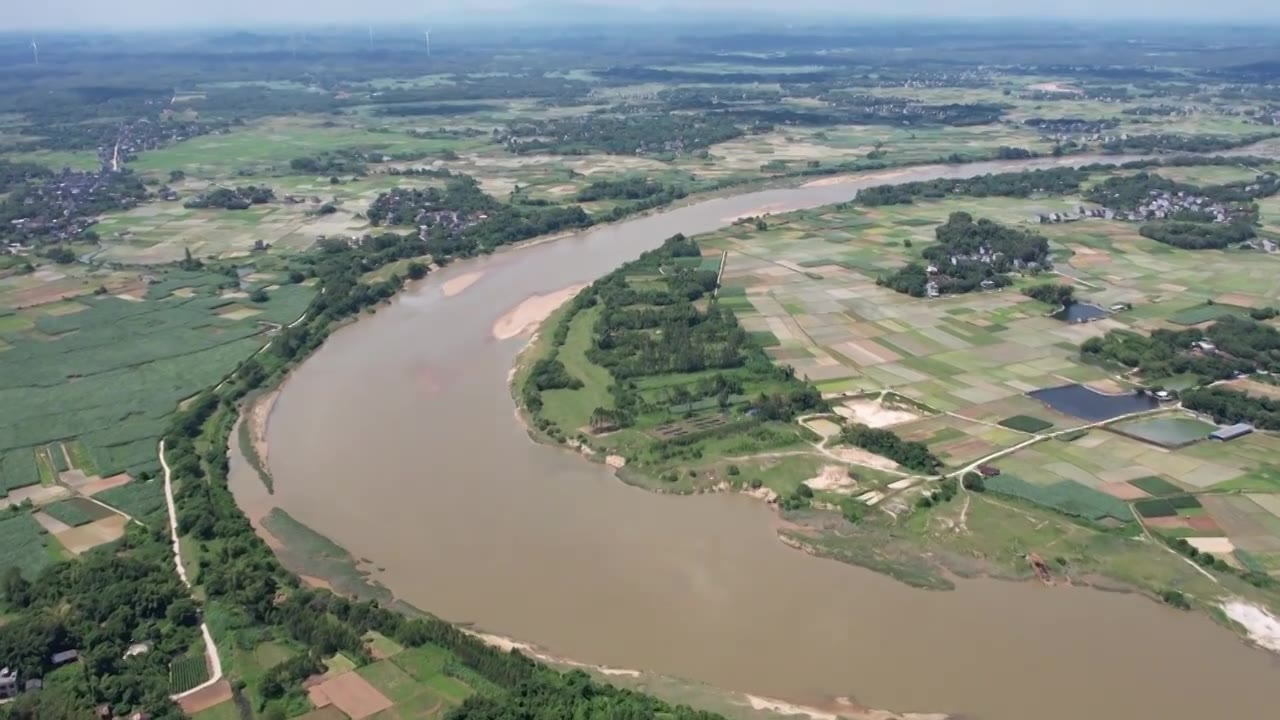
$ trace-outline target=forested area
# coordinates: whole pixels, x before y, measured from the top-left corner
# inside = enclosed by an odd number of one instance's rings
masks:
[[[1112,330],[1102,337],[1091,338],[1081,345],[1081,352],[1087,358],[1113,362],[1135,369],[1152,379],[1186,373],[1193,373],[1207,380],[1219,380],[1259,371],[1280,372],[1280,332],[1273,326],[1243,317],[1229,316],[1215,322],[1203,331],[1197,328],[1182,330],[1157,329],[1148,336],[1125,330]]]
[[[911,262],[892,274],[878,278],[877,283],[913,297],[925,297],[932,288],[939,295],[970,292],[980,288],[995,288],[1007,286],[1012,282],[1005,274],[1018,270],[1036,272],[1051,268],[1048,242],[1043,236],[1009,227],[987,219],[974,220],[967,212],[955,212],[950,215],[947,222],[935,228],[936,243],[930,245],[921,252],[922,258],[931,264],[927,267],[919,262]]]
[[[860,448],[889,459],[904,467],[918,472],[931,474],[936,473],[942,465],[941,460],[931,453],[927,445],[921,442],[905,440],[890,430],[874,428],[858,423],[853,423],[846,426],[840,436],[841,442]]]
[[[1034,299],[1056,307],[1065,307],[1073,304],[1077,301],[1074,296],[1074,286],[1055,283],[1042,283],[1022,289],[1023,294]]]
[[[1264,430],[1280,430],[1280,401],[1272,398],[1250,395],[1223,387],[1214,386],[1188,390],[1181,393],[1182,404],[1186,408],[1212,416],[1218,423],[1247,423]]]
[[[552,233],[591,226],[595,221],[579,206],[558,207],[502,203],[481,190],[477,181],[470,176],[451,174],[443,190],[436,188],[417,189],[397,188],[379,195],[365,214],[373,225],[407,225],[419,227],[431,255],[469,257],[508,244]]]
[[[64,676],[40,693],[23,693],[9,710],[11,718],[76,717],[105,702],[117,716],[142,708],[155,720],[182,717],[169,698],[169,662],[199,642],[197,607],[173,572],[163,525],[157,524],[149,531],[132,526],[120,542],[94,551],[77,562],[61,562],[48,567],[38,576],[27,580],[13,567],[3,579],[3,603],[13,614],[0,628],[0,658],[24,679],[45,678],[55,669],[54,654],[75,649],[79,654],[80,672]],[[125,659],[126,648],[141,642],[152,643],[149,652]],[[54,714],[73,707],[74,714]]]
[[[606,179],[593,181],[577,192],[575,199],[580,202],[586,202],[609,199],[636,200],[652,198],[663,195],[672,200],[682,198],[687,194],[683,188],[671,186],[639,176],[634,176],[614,180]]]
[[[0,193],[4,193],[31,180],[42,179],[52,177],[53,173],[50,169],[37,163],[25,162],[12,162],[0,157]]]
[[[264,204],[275,200],[274,190],[268,187],[251,185],[250,186],[230,188],[220,187],[204,193],[185,202],[183,207],[195,209],[218,208],[232,210],[240,210],[247,209],[256,204]]]
[[[600,152],[621,155],[671,155],[703,149],[715,144],[739,137],[745,133],[732,119],[715,115],[641,114],[620,115],[590,114],[582,117],[519,121],[509,124],[505,130],[495,132],[495,141],[504,144],[509,151],[519,154],[548,152],[567,155],[579,155]]]
[[[738,405],[749,409],[738,421],[791,420],[798,414],[824,406],[817,389],[796,379],[791,368],[775,366],[732,314],[713,301],[700,310],[716,287],[717,271],[700,268],[701,251],[696,243],[679,234],[601,279],[576,296],[552,332],[553,353],[535,362],[520,391],[522,403],[540,430],[556,438],[564,433],[542,414],[544,390],[581,387],[581,380],[570,375],[556,356],[566,340],[573,317],[590,308],[599,308],[586,357],[593,363],[608,370],[613,381],[609,389],[613,406],[596,408],[590,423],[597,432],[631,427],[642,415],[670,420],[673,415],[692,414],[697,409],[723,413]],[[706,370],[723,371],[692,383],[672,385],[662,397],[647,397],[637,388],[637,378],[700,372]],[[748,385],[772,388],[753,397],[744,394]]]
[[[1277,136],[1277,133],[1256,133],[1248,135],[1233,136],[1200,134],[1190,135],[1157,134],[1133,135],[1114,139],[1102,144],[1103,151],[1111,154],[1130,153],[1178,152],[1182,153],[1211,153],[1246,146]]]
[[[952,195],[979,197],[1010,197],[1025,198],[1035,194],[1063,195],[1078,191],[1082,182],[1088,178],[1089,173],[1086,169],[1056,168],[1052,169],[992,174],[965,179],[944,179],[875,186],[859,190],[856,203],[869,206],[910,204],[916,199],[939,199]]]

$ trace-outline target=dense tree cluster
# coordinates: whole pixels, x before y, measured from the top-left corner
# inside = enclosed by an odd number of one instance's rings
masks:
[[[744,132],[731,118],[713,115],[672,114],[635,114],[625,115],[593,114],[571,118],[520,121],[512,123],[503,131],[495,131],[495,139],[515,154],[550,153],[576,155],[600,152],[622,155],[672,155],[706,148],[741,136]]]
[[[1060,306],[1064,307],[1075,303],[1074,286],[1055,283],[1043,283],[1024,288],[1022,292],[1027,296],[1053,306]]]
[[[683,188],[670,186],[641,177],[627,177],[615,180],[596,180],[580,190],[576,195],[576,200],[583,202],[611,199],[630,200],[637,200],[663,196],[666,202],[684,197],[687,193]]]
[[[1102,144],[1103,150],[1108,153],[1143,153],[1166,152],[1193,153],[1211,153],[1250,145],[1276,136],[1276,133],[1258,133],[1248,135],[1232,136],[1199,134],[1195,135],[1156,134],[1138,135],[1131,135],[1115,138]]]
[[[1145,375],[1155,378],[1192,372],[1208,380],[1218,380],[1259,371],[1280,372],[1280,332],[1270,325],[1244,317],[1228,316],[1214,323],[1204,330],[1193,328],[1179,331],[1159,329],[1146,336],[1127,330],[1112,330],[1102,337],[1091,338],[1080,347],[1084,357],[1109,361],[1137,369]]]
[[[450,176],[443,190],[434,187],[423,189],[396,188],[377,197],[366,214],[373,225],[410,225],[419,227],[430,253],[437,256],[472,256],[508,244],[559,231],[589,227],[594,221],[581,207],[531,206],[501,203],[481,190],[477,181],[469,176],[455,174]]]
[[[961,195],[975,197],[1012,197],[1025,198],[1037,194],[1061,195],[1076,192],[1089,173],[1083,169],[1063,168],[983,175],[965,179],[943,179],[868,187],[859,191],[856,200],[859,204],[871,206],[910,204],[917,198],[926,199],[939,199],[951,195]]]
[[[930,265],[912,262],[890,275],[878,278],[877,283],[913,297],[923,297],[933,292],[940,295],[970,292],[981,287],[996,288],[1007,286],[1012,282],[1005,274],[1017,270],[1039,271],[1051,266],[1047,239],[1039,235],[1008,227],[984,218],[975,222],[969,213],[957,212],[951,214],[947,222],[934,230],[938,241],[924,249],[921,254]]]
[[[746,406],[750,412],[744,422],[779,420],[784,421],[825,406],[818,390],[795,379],[792,369],[775,366],[752,337],[740,327],[732,314],[712,301],[704,310],[699,307],[716,287],[717,273],[687,261],[702,258],[698,245],[680,234],[603,278],[577,296],[552,332],[553,354],[535,364],[521,389],[522,402],[540,429],[554,437],[559,430],[542,413],[542,390],[560,386],[576,387],[578,380],[565,372],[556,357],[575,315],[590,307],[601,309],[592,331],[593,342],[585,354],[592,362],[609,370],[615,382],[609,387],[613,407],[596,409],[590,421],[593,430],[603,432],[630,426],[638,416],[649,414],[693,413],[696,409],[727,411],[733,406]],[[661,396],[647,398],[636,385],[637,378],[705,370],[721,371],[686,384],[669,386]],[[746,381],[773,388],[750,399],[744,392]],[[634,275],[661,278],[660,282],[633,286],[627,279]],[[718,427],[717,432],[736,432],[736,425]],[[692,436],[664,442],[688,442]]]
[[[45,179],[53,176],[53,172],[48,168],[40,164],[27,162],[13,162],[0,158],[0,193],[4,193],[31,180]]]
[[[925,443],[905,440],[890,430],[870,427],[862,424],[854,423],[844,429],[840,437],[842,442],[890,459],[902,466],[923,473],[935,473],[942,464],[941,460],[934,455]]]
[[[368,169],[367,159],[364,153],[352,150],[335,150],[314,155],[295,158],[290,161],[290,170],[297,173],[321,175],[365,175]]]
[[[1183,407],[1212,416],[1219,423],[1247,423],[1264,430],[1280,430],[1280,402],[1275,399],[1250,395],[1218,386],[1212,386],[1187,390],[1180,394]]]
[[[217,208],[232,210],[240,210],[247,209],[256,204],[264,204],[275,200],[274,190],[268,187],[251,185],[244,187],[226,188],[222,187],[203,193],[186,201],[184,207],[194,209]]]
[[[130,528],[117,555],[110,548],[91,553],[79,562],[54,564],[28,581],[14,567],[3,579],[4,604],[17,613],[0,626],[0,659],[26,679],[44,678],[54,669],[53,654],[77,649],[83,674],[82,681],[53,688],[51,702],[83,710],[106,703],[118,716],[141,708],[153,718],[177,718],[182,716],[169,700],[168,662],[185,653],[198,640],[196,607],[171,569],[165,544],[139,528]],[[23,700],[32,717],[44,717],[47,711],[38,693]],[[135,643],[151,643],[149,652],[125,659],[125,650]]]

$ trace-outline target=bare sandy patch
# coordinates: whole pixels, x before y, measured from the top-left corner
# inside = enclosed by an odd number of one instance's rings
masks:
[[[1126,482],[1108,482],[1099,486],[1098,489],[1107,494],[1122,500],[1134,500],[1148,497],[1148,494],[1136,487]]]
[[[1200,552],[1216,555],[1224,555],[1232,553],[1235,549],[1234,545],[1230,539],[1226,537],[1189,537],[1185,540]]]
[[[314,689],[326,696],[331,703],[354,720],[361,720],[393,707],[393,703],[365,680],[354,672],[347,672],[317,685]]]
[[[48,532],[56,535],[59,533],[70,531],[73,527],[43,512],[36,512],[33,516],[36,521]]]
[[[626,458],[620,455],[608,455],[605,460],[606,465],[612,468],[619,469],[626,465]]]
[[[127,521],[122,515],[114,515],[54,535],[72,553],[79,555],[97,546],[117,539],[123,536],[125,525]]]
[[[881,428],[905,423],[920,419],[923,415],[904,409],[887,406],[879,399],[864,398],[848,400],[834,408],[835,412],[841,416],[872,428]]]
[[[227,309],[217,313],[218,316],[225,319],[236,321],[252,317],[261,313],[261,310],[244,306],[232,305]]]
[[[850,463],[883,470],[895,470],[899,467],[895,462],[886,458],[869,452],[860,448],[841,447],[827,449],[841,460]]]
[[[82,494],[91,496],[102,491],[127,484],[132,481],[132,477],[125,472],[105,478],[101,478],[93,477],[79,489]]]
[[[1052,81],[1032,84],[1027,86],[1029,90],[1045,92],[1071,94],[1078,94],[1082,92],[1080,89],[1062,81]]]
[[[228,681],[222,680],[205,688],[180,698],[177,702],[185,715],[190,716],[201,711],[231,700],[232,696],[232,691]]]
[[[802,420],[801,424],[814,432],[824,439],[830,438],[840,434],[841,430],[840,425],[831,420],[820,418]]]
[[[745,218],[762,216],[780,212],[786,212],[788,208],[785,204],[779,203],[772,203],[755,207],[749,210],[735,215],[722,218],[722,222],[728,223],[732,223]]]
[[[494,339],[506,340],[531,332],[557,309],[583,289],[587,284],[575,284],[557,291],[545,294],[536,294],[528,298],[501,316],[493,325],[492,332]]]
[[[822,178],[804,183],[801,187],[823,187],[843,184],[854,181],[863,180],[888,180],[910,174],[912,169],[869,173],[860,173]]]
[[[279,389],[266,394],[253,404],[249,414],[249,431],[251,443],[261,463],[263,468],[269,468],[269,446],[267,432],[271,413],[280,394]]]
[[[1243,600],[1231,600],[1221,605],[1222,609],[1229,618],[1243,627],[1252,641],[1264,648],[1274,652],[1280,653],[1280,620],[1265,609]]]
[[[314,576],[300,574],[298,577],[306,585],[313,588],[334,591],[333,585],[325,579]],[[281,542],[277,539],[275,539],[276,543]],[[269,546],[272,544],[267,542]],[[284,547],[281,543],[280,547]]]
[[[458,295],[476,282],[482,277],[484,273],[480,271],[474,271],[451,278],[441,284],[441,291],[444,297],[452,297]]]
[[[857,481],[849,475],[846,467],[838,465],[828,465],[823,467],[821,473],[815,477],[802,482],[814,490],[827,491],[843,494],[852,494],[858,485]]]
[[[1280,399],[1280,386],[1263,383],[1248,379],[1240,379],[1226,382],[1225,384],[1237,390],[1256,397],[1263,397],[1275,399]]]

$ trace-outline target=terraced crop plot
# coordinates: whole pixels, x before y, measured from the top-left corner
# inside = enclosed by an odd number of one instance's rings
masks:
[[[671,439],[693,435],[724,427],[730,424],[731,418],[727,415],[719,414],[700,416],[679,422],[666,424],[654,427],[652,432],[661,439]]]
[[[158,479],[146,482],[136,481],[114,488],[108,489],[96,494],[96,498],[136,518],[143,518],[161,509],[165,503],[162,484]]]
[[[1183,495],[1164,498],[1156,498],[1138,501],[1133,504],[1136,511],[1145,518],[1171,517],[1183,514],[1183,511],[1198,509],[1202,507],[1201,502],[1193,496]]]
[[[186,655],[175,659],[170,666],[170,693],[180,693],[198,686],[209,679],[209,673],[205,658],[197,655]]]
[[[81,498],[70,498],[70,499],[44,506],[43,511],[54,518],[72,527],[79,527],[115,514],[94,502]]]
[[[1230,315],[1242,315],[1248,312],[1248,308],[1216,303],[1214,304],[1202,304],[1182,309],[1169,316],[1168,321],[1177,325],[1190,326],[1217,320]]]
[[[1065,514],[1096,521],[1111,520],[1127,522],[1133,518],[1125,502],[1073,481],[1063,481],[1044,485],[1029,483],[1007,473],[985,480],[987,490],[1020,498]]]
[[[1138,488],[1148,494],[1154,497],[1160,497],[1180,494],[1184,492],[1181,488],[1165,479],[1157,476],[1146,476],[1129,481],[1130,484]]]

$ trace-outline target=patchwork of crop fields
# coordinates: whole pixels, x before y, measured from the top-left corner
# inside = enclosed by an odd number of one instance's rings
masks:
[[[0,498],[24,487],[61,481],[79,487],[120,473],[157,472],[156,443],[170,415],[183,400],[218,381],[268,341],[266,333],[299,317],[314,294],[313,287],[282,284],[276,273],[247,273],[239,280],[218,274],[174,270],[144,277],[77,269],[82,275],[11,276],[0,280],[0,302],[9,308],[0,355],[5,367],[0,383]],[[247,301],[247,291],[264,287],[269,297],[262,304]],[[139,490],[118,488],[111,491],[133,500]]]
[[[829,396],[891,390],[939,412],[892,427],[902,438],[923,442],[953,470],[1012,449],[991,462],[1002,474],[986,480],[989,489],[1095,522],[1134,523],[1133,503],[1151,531],[1196,538],[1228,537],[1256,565],[1280,572],[1280,442],[1267,432],[1224,443],[1204,440],[1215,425],[1177,411],[1071,433],[1089,422],[1057,412],[1026,394],[1032,390],[1078,383],[1105,393],[1127,392],[1135,383],[1114,369],[1082,363],[1077,347],[1084,341],[1113,329],[1176,329],[1280,302],[1280,257],[1249,251],[1181,251],[1139,236],[1136,225],[1102,220],[1043,226],[1029,218],[1083,202],[1078,198],[956,198],[885,207],[839,206],[766,217],[767,230],[746,222],[697,239],[702,246],[727,251],[720,305],[732,309],[745,329],[763,339],[771,359],[791,366]],[[1019,278],[1009,289],[930,299],[912,298],[876,284],[876,279],[914,258],[935,239],[933,229],[956,210],[1040,233],[1049,238],[1057,272],[1072,278],[1078,297],[1106,308],[1125,302],[1133,306],[1091,323],[1068,324],[1047,317],[1050,308],[1019,293],[1021,287],[1044,279]]]

